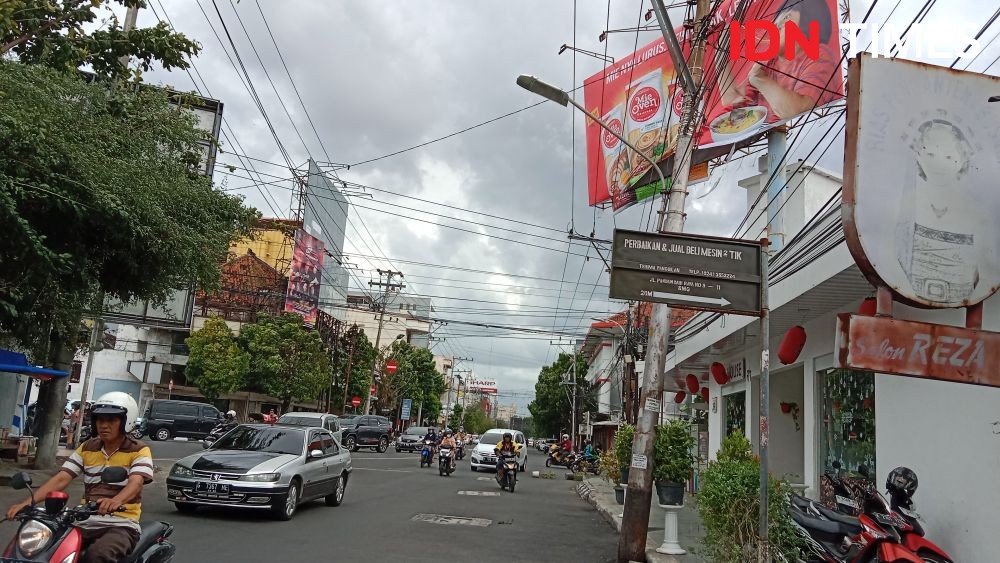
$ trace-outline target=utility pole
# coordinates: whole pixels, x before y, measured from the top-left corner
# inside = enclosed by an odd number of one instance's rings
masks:
[[[635,436],[618,551],[619,562],[644,561],[652,491],[652,465],[655,430],[662,404],[664,381],[663,373],[668,349],[670,326],[670,306],[656,302],[652,307],[649,339],[643,373],[642,398]],[[710,0],[697,0],[693,42],[689,61],[684,61],[678,49],[669,49],[678,74],[691,79],[692,84],[685,89],[679,135],[674,157],[671,189],[664,195],[660,211],[659,232],[683,232],[685,202],[693,149],[693,138],[699,119],[699,106],[706,38],[707,17],[710,11]],[[675,46],[677,41],[662,0],[653,0],[653,6],[662,32],[668,46]]]
[[[353,357],[357,341],[357,338],[359,331],[354,329],[358,327],[356,325],[350,330],[354,330],[354,335],[350,342],[347,361],[345,377],[345,384],[343,398],[340,408],[341,416],[346,412],[347,399],[353,364]]]
[[[377,375],[380,365],[382,354],[379,348],[382,329],[383,328],[385,312],[390,292],[404,289],[405,285],[392,283],[393,278],[397,276],[403,278],[403,273],[389,270],[383,270],[379,269],[380,282],[369,282],[369,286],[377,286],[383,288],[381,303],[379,307],[380,310],[377,333],[375,344],[376,358],[372,368],[372,385],[375,385]],[[370,414],[371,404],[371,393],[370,390],[366,397],[364,410],[364,414]],[[386,283],[381,282],[381,277],[386,277]]]

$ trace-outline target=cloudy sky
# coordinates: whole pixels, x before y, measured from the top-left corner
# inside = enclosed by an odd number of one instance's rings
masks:
[[[436,329],[435,353],[473,358],[474,373],[498,380],[502,403],[518,403],[523,413],[540,367],[554,359],[560,339],[583,335],[594,317],[606,317],[624,306],[608,299],[608,278],[601,258],[586,243],[567,243],[567,230],[610,240],[614,227],[647,229],[649,206],[638,206],[618,214],[588,207],[583,117],[550,101],[422,148],[360,164],[530,106],[541,99],[514,85],[517,74],[532,74],[568,90],[604,67],[602,61],[569,51],[557,54],[563,43],[620,58],[658,37],[657,31],[611,33],[604,44],[597,39],[604,29],[634,28],[651,5],[649,1],[504,0],[496,1],[280,0],[153,0],[138,20],[143,27],[164,18],[203,46],[192,74],[202,92],[225,102],[226,135],[221,162],[238,167],[232,175],[217,167],[216,181],[241,194],[267,216],[288,216],[291,198],[290,172],[259,108],[251,97],[216,10],[216,6],[279,140],[295,167],[309,159],[356,165],[335,170],[341,179],[372,187],[369,197],[353,196],[345,249],[358,287],[377,277],[375,268],[403,271],[408,293],[433,297],[438,318],[452,321]],[[756,154],[716,169],[710,181],[693,190],[695,199],[718,179],[718,189],[688,206],[687,232],[731,236],[746,211],[746,195],[735,183],[755,172]],[[993,11],[988,0],[950,0],[932,7],[923,24],[946,30],[963,23],[977,29]],[[925,3],[921,0],[878,1],[869,21],[906,26]],[[805,158],[837,118],[830,118],[793,133],[791,159]],[[814,160],[830,145],[820,164],[838,173],[841,169],[842,137],[829,135],[809,160]],[[194,88],[188,73],[151,72],[145,79],[186,91]],[[982,72],[1000,52],[993,43],[970,67]],[[537,334],[468,325],[463,321],[538,330]],[[859,21],[871,2],[851,1],[852,21]],[[259,187],[247,178],[250,161],[267,185]],[[981,38],[985,45],[1000,29],[998,23]],[[682,21],[682,11],[671,11],[675,25]],[[920,58],[946,64],[952,60]]]

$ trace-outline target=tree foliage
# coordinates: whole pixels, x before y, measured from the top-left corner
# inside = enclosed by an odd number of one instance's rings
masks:
[[[495,423],[487,415],[481,405],[476,404],[468,407],[465,411],[464,422],[463,421],[465,432],[473,434],[482,434],[495,427]]]
[[[356,324],[350,327],[340,336],[333,364],[334,376],[334,399],[338,405],[344,398],[348,402],[355,396],[361,397],[363,401],[370,388],[372,366],[375,360],[375,351],[373,346],[362,329]],[[345,408],[342,404],[340,409],[334,409],[343,414]],[[347,381],[348,369],[350,364],[350,382]],[[345,397],[345,383],[347,387],[347,392]]]
[[[199,45],[182,34],[173,32],[167,24],[162,22],[152,28],[136,28],[126,32],[113,10],[113,5],[145,7],[145,0],[66,0],[54,1],[24,0],[4,0],[0,5],[0,56],[11,53],[22,63],[43,65],[64,71],[73,71],[87,65],[101,77],[123,78],[132,73],[118,61],[127,55],[137,62],[136,77],[143,71],[148,71],[158,62],[165,70],[189,68],[188,60],[200,51]],[[99,26],[92,25],[99,21],[103,23]]]
[[[221,395],[241,390],[249,369],[249,354],[239,347],[229,326],[220,318],[212,318],[207,321],[202,329],[194,332],[185,341],[189,349],[189,354],[185,374],[189,381],[193,383],[206,398],[214,400]]]
[[[572,419],[571,387],[562,384],[564,377],[572,378],[573,370],[573,355],[562,353],[553,363],[541,369],[535,387],[535,399],[527,406],[533,418],[535,428],[541,435],[550,436],[563,432],[569,433]],[[576,355],[577,380],[580,385],[578,391],[585,391],[578,398],[581,405],[587,405],[590,393],[585,378],[587,367],[585,359],[581,355]]]
[[[291,402],[316,398],[325,386],[329,385],[332,371],[329,355],[323,348],[321,340],[317,332],[304,329],[301,316],[293,313],[285,313],[275,316],[262,314],[255,323],[244,325],[241,330],[240,340],[248,353],[250,366],[247,387],[278,397],[282,402],[282,412],[287,412]]]
[[[445,382],[443,376],[436,368],[433,355],[428,349],[415,347],[401,339],[393,343],[386,355],[386,360],[391,359],[397,362],[398,368],[395,374],[383,373],[378,384],[379,404],[389,408],[395,408],[400,405],[403,398],[413,399],[413,413],[420,412],[425,419],[436,420],[442,408],[440,396],[445,389]]]

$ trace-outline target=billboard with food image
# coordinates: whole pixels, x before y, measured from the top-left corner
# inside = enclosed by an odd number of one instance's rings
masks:
[[[837,5],[835,0],[753,0],[741,8],[741,0],[725,0],[713,14],[706,48],[703,83],[702,118],[695,134],[697,148],[722,146],[750,139],[792,118],[843,98],[843,91]],[[601,118],[646,156],[659,163],[674,154],[679,134],[684,92],[662,36],[584,81],[584,101],[590,115]],[[656,195],[659,187],[646,177],[652,165],[605,130],[592,118],[586,121],[589,204],[598,205],[609,202],[616,212]],[[733,58],[728,45],[730,23],[765,21],[775,26],[749,26],[733,41],[742,44]],[[675,30],[688,57],[693,31],[682,27]],[[757,53],[778,51],[772,60],[754,61],[743,55],[751,51]],[[798,42],[785,40],[790,27]],[[812,42],[814,49],[804,49],[800,42]]]

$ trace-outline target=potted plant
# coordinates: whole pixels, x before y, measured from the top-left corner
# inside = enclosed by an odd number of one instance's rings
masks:
[[[598,457],[598,466],[601,477],[606,481],[614,486],[616,501],[619,504],[624,504],[625,488],[619,483],[622,483],[621,474],[621,469],[618,463],[618,458],[613,448],[605,451],[601,451]]]
[[[684,491],[684,486],[690,474],[691,468],[694,462],[694,457],[691,451],[695,443],[689,422],[685,420],[675,420],[663,425],[657,426],[654,445],[654,461],[652,471],[660,504],[669,505],[683,505]]]
[[[624,484],[628,482],[629,468],[631,459],[635,427],[627,423],[623,423],[618,429],[615,435],[613,445],[613,449],[619,470],[620,483]]]

